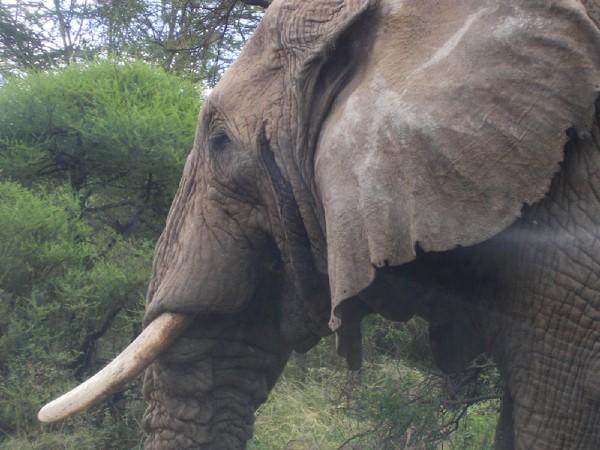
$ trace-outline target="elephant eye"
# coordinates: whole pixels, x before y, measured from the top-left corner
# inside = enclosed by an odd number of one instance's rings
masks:
[[[211,135],[208,142],[209,150],[211,152],[219,152],[224,150],[231,142],[230,137],[223,131],[218,131]]]

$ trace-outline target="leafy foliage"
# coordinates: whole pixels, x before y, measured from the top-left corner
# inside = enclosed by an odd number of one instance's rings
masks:
[[[167,74],[163,70],[141,63],[120,64],[105,61],[71,66],[59,72],[33,74],[23,79],[12,79],[0,91],[0,163],[3,175],[28,186],[43,185],[56,186],[68,182],[78,198],[84,215],[109,225],[121,232],[128,232],[141,225],[154,236],[162,229],[162,219],[166,214],[186,156],[191,147],[199,103],[199,96],[194,85]]]
[[[262,9],[252,5],[267,6],[268,1],[234,0],[215,1],[211,0],[184,1],[180,0],[122,0],[90,2],[82,0],[55,0],[51,2],[32,0],[27,2],[11,1],[0,4],[0,77],[35,69],[40,70],[82,62],[99,55],[126,59],[134,58],[160,65],[163,69],[195,81],[202,81],[210,86],[214,85],[256,26],[262,14]]]
[[[0,404],[0,427],[4,433],[22,433],[35,427],[35,417],[38,406],[69,385],[76,384],[81,376],[98,367],[106,358],[95,354],[92,338],[99,338],[107,332],[109,325],[125,334],[119,343],[133,335],[142,307],[151,247],[146,243],[123,239],[111,230],[93,229],[78,216],[78,201],[69,193],[61,190],[48,194],[37,194],[12,182],[2,182],[0,186],[0,237],[2,257],[0,261],[0,391],[3,400]],[[113,354],[118,349],[110,347],[109,353]],[[112,321],[119,315],[118,325]]]
[[[59,72],[39,73],[8,82],[0,90],[0,335],[0,448],[54,449],[138,448],[142,437],[138,422],[144,405],[137,384],[113,396],[90,413],[61,425],[41,426],[35,419],[39,406],[77,384],[111,360],[139,331],[153,247],[177,185],[185,156],[192,144],[199,100],[194,86],[157,68],[140,63],[118,64],[107,61],[70,66]]]

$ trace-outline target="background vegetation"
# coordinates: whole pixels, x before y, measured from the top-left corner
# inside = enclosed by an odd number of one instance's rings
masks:
[[[141,449],[142,435],[139,423],[144,406],[136,383],[86,414],[57,425],[43,426],[34,419],[39,406],[97,371],[138,333],[154,243],[160,233],[187,154],[192,144],[202,90],[214,84],[256,25],[266,1],[187,1],[115,0],[106,2],[14,0],[0,3],[0,449]],[[307,355],[295,355],[268,401],[257,413],[257,433],[250,445],[253,450],[308,449],[383,449],[426,448],[491,449],[498,404],[498,378],[493,366],[483,357],[466,373],[450,377],[436,372],[428,349],[426,323],[393,324],[373,317],[365,322],[365,363],[362,371],[350,373],[335,355],[333,339],[326,339]]]

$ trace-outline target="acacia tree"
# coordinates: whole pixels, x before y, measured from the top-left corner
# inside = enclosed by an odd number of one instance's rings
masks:
[[[214,85],[222,72],[230,63],[256,26],[268,1],[262,0],[103,0],[92,3],[82,0],[55,0],[51,3],[41,0],[22,1],[15,0],[0,4],[0,54],[5,62],[0,67],[0,75],[7,75],[23,69],[43,69],[57,65],[66,65],[100,55],[134,57],[158,64],[167,70],[197,81],[202,80],[209,86]]]
[[[44,47],[43,40],[39,33],[18,18],[18,11],[13,15],[8,7],[0,3],[0,74],[5,74],[9,73],[16,68],[31,69],[38,67],[44,67],[48,65],[48,56],[44,58]]]
[[[78,202],[67,189],[58,189],[50,193],[32,191],[14,182],[1,181],[0,187],[0,350],[0,448],[108,448],[105,439],[132,441],[138,435],[133,425],[133,436],[121,437],[112,419],[104,420],[107,430],[92,432],[94,417],[88,417],[67,425],[63,438],[70,434],[74,442],[68,447],[60,445],[58,438],[39,447],[15,443],[39,438],[39,427],[35,422],[36,411],[41,403],[63,387],[75,384],[87,373],[100,367],[116,349],[116,342],[129,340],[135,333],[148,274],[151,245],[143,240],[124,239],[106,227],[92,227],[78,215]],[[103,405],[95,414],[97,421],[107,411],[119,414],[124,421],[134,425],[128,414],[120,414],[112,405]],[[88,424],[86,436],[78,436],[77,426]]]
[[[108,225],[121,234],[140,234],[154,238],[160,231],[178,181],[185,158],[191,147],[200,97],[193,83],[166,74],[163,70],[142,63],[118,64],[107,62],[71,66],[57,73],[38,73],[23,79],[10,80],[0,91],[0,164],[4,175],[26,186],[41,186],[45,188],[67,184],[80,202],[81,213],[89,220]]]
[[[92,414],[40,433],[34,416],[39,405],[97,370],[138,333],[153,247],[177,186],[185,158],[192,145],[200,99],[196,85],[141,62],[125,64],[108,61],[71,65],[59,71],[34,73],[22,79],[11,79],[0,87],[0,275],[0,448],[134,448],[141,434],[136,420],[143,405],[135,386],[113,396],[108,403],[99,406]]]
[[[229,65],[260,19],[262,10],[253,5],[267,6],[268,2],[231,0],[217,1],[175,0],[168,2],[147,0],[141,3],[136,0],[130,0],[130,11],[136,11],[128,16],[123,14],[123,7],[114,1],[101,8],[100,14],[107,30],[106,40],[111,52],[134,54],[138,57],[159,63],[165,69],[196,80],[201,80],[210,86],[215,84],[221,72]]]

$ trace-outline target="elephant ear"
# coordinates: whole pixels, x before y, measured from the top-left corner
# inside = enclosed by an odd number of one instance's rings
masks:
[[[288,0],[283,0],[278,4],[279,9],[277,16],[276,25],[281,47],[287,54],[287,59],[292,62],[291,67],[294,78],[299,79],[306,77],[308,71],[315,71],[310,64],[330,55],[331,51],[338,45],[340,36],[344,33],[378,2],[374,0],[308,0],[304,1]]]
[[[320,128],[336,95],[353,68],[349,62],[348,35],[356,24],[366,17],[376,4],[376,0],[282,0],[271,5],[265,26],[271,29],[274,46],[282,64],[283,85],[286,92],[282,99],[282,113],[277,126],[278,135],[268,137],[278,143],[277,149],[284,149],[274,155],[285,177],[290,183],[308,236],[312,254],[319,270],[323,273],[327,272],[324,224],[319,215],[311,184],[314,175],[313,162],[314,151]]]
[[[345,38],[355,25],[368,15],[376,0],[281,0],[272,3],[261,24],[270,40],[275,55],[273,67],[282,75],[282,96],[276,126],[267,123],[261,150],[261,157],[274,190],[279,212],[278,220],[283,226],[278,244],[284,255],[295,291],[285,306],[289,311],[300,311],[311,318],[310,328],[315,335],[326,335],[329,331],[327,325],[330,309],[329,290],[327,284],[326,249],[324,227],[310,183],[313,179],[313,154],[320,128],[337,92],[351,72],[352,66],[347,64],[351,51]]]
[[[338,329],[344,314],[343,302],[358,294],[374,280],[376,268],[403,264],[415,259],[417,251],[442,251],[483,242],[511,225],[520,216],[523,205],[537,202],[548,192],[553,175],[559,170],[568,132],[587,133],[594,121],[594,106],[600,87],[600,33],[580,2],[572,1],[498,1],[431,2],[407,0],[384,12],[374,26],[381,30],[358,77],[349,82],[335,102],[322,129],[315,157],[315,180],[325,216],[329,277],[332,300],[331,329]]]

